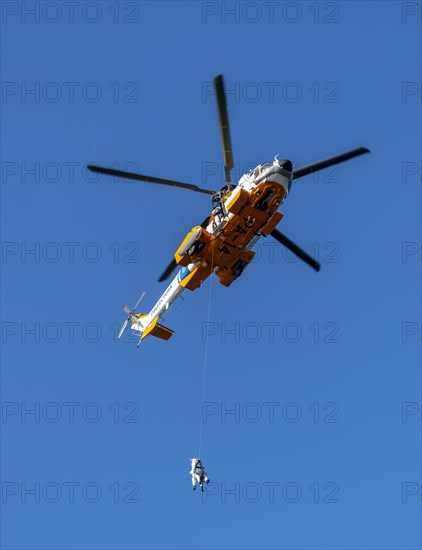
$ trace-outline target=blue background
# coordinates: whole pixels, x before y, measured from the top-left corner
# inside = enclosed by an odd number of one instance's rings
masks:
[[[139,2],[95,3],[76,5],[73,20],[53,2],[39,20],[20,11],[34,3],[2,2],[2,60],[2,98],[2,482],[1,546],[8,549],[221,548],[421,548],[420,350],[420,83],[420,49],[420,4],[399,2],[273,3],[274,12],[257,3]],[[270,161],[276,153],[302,165],[360,146],[370,147],[372,153],[320,174],[298,180],[281,210],[286,215],[278,227],[310,253],[319,247],[322,269],[319,275],[276,248],[261,242],[257,259],[229,289],[208,281],[164,323],[176,331],[169,343],[150,338],[138,351],[133,340],[114,341],[125,303],[133,304],[142,290],[148,290],[141,311],[149,310],[166,286],[155,281],[188,230],[202,221],[212,205],[204,195],[104,177],[91,182],[83,168],[87,162],[123,167],[134,162],[143,173],[219,188],[222,176],[206,176],[206,170],[222,167],[215,98],[202,92],[219,72],[226,80],[232,135],[238,177],[245,165]],[[191,491],[189,458],[198,454],[202,401],[209,412],[203,425],[201,454],[212,481],[205,496]],[[206,327],[211,328],[203,399]],[[68,420],[66,402],[77,402],[74,422]],[[66,492],[66,482],[77,482],[73,503]],[[403,178],[404,166],[419,167],[418,174]],[[40,483],[39,498],[21,492]],[[66,82],[75,82],[75,97],[70,101]],[[67,242],[76,242],[74,260],[69,259]],[[39,98],[23,92],[39,83]],[[24,414],[39,403],[40,418]],[[403,420],[402,411],[405,402],[415,403]],[[66,323],[79,323],[70,339]],[[40,255],[26,255],[24,250],[38,246]],[[274,97],[268,96],[268,82],[276,83]],[[267,402],[274,403],[274,419],[269,418]],[[76,163],[72,178],[65,163]],[[274,483],[274,499],[270,499],[268,483]],[[405,81],[413,93],[402,96]],[[403,246],[415,252],[403,259]],[[64,490],[54,503],[57,486]],[[267,325],[275,322],[273,339]]]

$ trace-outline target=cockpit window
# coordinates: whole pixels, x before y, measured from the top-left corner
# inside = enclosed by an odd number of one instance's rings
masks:
[[[251,171],[251,175],[255,178],[259,177],[263,172],[273,167],[273,163],[266,163],[256,167],[255,169]]]
[[[260,165],[255,168],[256,169],[251,170],[251,175],[255,178],[259,176],[261,172],[261,165]]]
[[[261,164],[249,172],[255,178],[256,178],[261,175],[264,170],[268,170],[268,168],[272,168],[273,163],[271,162],[266,162],[265,164]]]

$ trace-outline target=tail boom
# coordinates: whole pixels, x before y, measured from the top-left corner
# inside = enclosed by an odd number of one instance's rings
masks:
[[[198,261],[180,269],[178,273],[164,292],[150,312],[146,314],[133,314],[131,318],[132,322],[131,328],[140,334],[140,342],[151,335],[164,340],[168,340],[173,335],[174,331],[158,323],[158,320],[181,295],[188,286],[185,282],[190,281],[191,277],[195,275],[200,262]]]

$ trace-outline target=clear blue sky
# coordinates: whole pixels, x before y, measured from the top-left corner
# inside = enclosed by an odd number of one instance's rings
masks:
[[[1,547],[5,549],[260,549],[415,549],[421,546],[420,207],[420,4],[413,2],[246,2],[88,2],[69,7],[53,2],[2,2],[2,12],[2,388],[2,480]],[[210,322],[207,326],[209,280],[198,292],[185,294],[186,300],[165,322],[176,333],[168,343],[149,338],[139,350],[129,342],[115,343],[116,326],[124,320],[122,308],[146,289],[143,311],[151,308],[165,287],[156,279],[189,229],[203,220],[211,206],[207,196],[133,182],[89,181],[83,169],[88,162],[121,167],[129,163],[144,173],[219,188],[221,159],[215,100],[206,87],[219,72],[225,74],[235,159],[241,166],[269,161],[276,153],[301,165],[363,145],[373,152],[330,171],[298,180],[281,210],[286,215],[278,227],[323,262],[320,274],[282,254],[281,247],[262,242],[256,260],[229,289],[212,282]],[[212,481],[204,498],[190,489],[189,458],[197,455],[202,406],[206,408],[201,454]],[[209,358],[203,405],[202,382],[207,328]]]

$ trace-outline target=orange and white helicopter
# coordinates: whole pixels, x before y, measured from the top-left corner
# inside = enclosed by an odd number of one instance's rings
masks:
[[[215,272],[221,284],[228,286],[241,275],[254,256],[253,247],[261,237],[271,236],[278,241],[318,272],[321,265],[276,228],[283,216],[278,210],[290,191],[293,180],[369,152],[367,148],[361,147],[295,170],[290,160],[278,160],[260,165],[241,177],[236,186],[231,183],[230,172],[234,165],[223,76],[219,75],[214,80],[226,178],[226,184],[218,191],[204,189],[191,184],[91,165],[87,166],[92,172],[184,189],[210,195],[212,199],[212,213],[199,225],[194,227],[186,236],[175,253],[174,258],[160,277],[159,282],[168,279],[176,267],[181,266],[177,274],[150,312],[146,314],[134,313],[144,294],[142,294],[136,305],[131,309],[127,306],[123,309],[128,315],[119,333],[120,338],[130,320],[132,329],[141,335],[138,344],[149,335],[168,340],[174,332],[158,323],[161,317],[186,289],[193,291],[199,287],[208,276]]]

